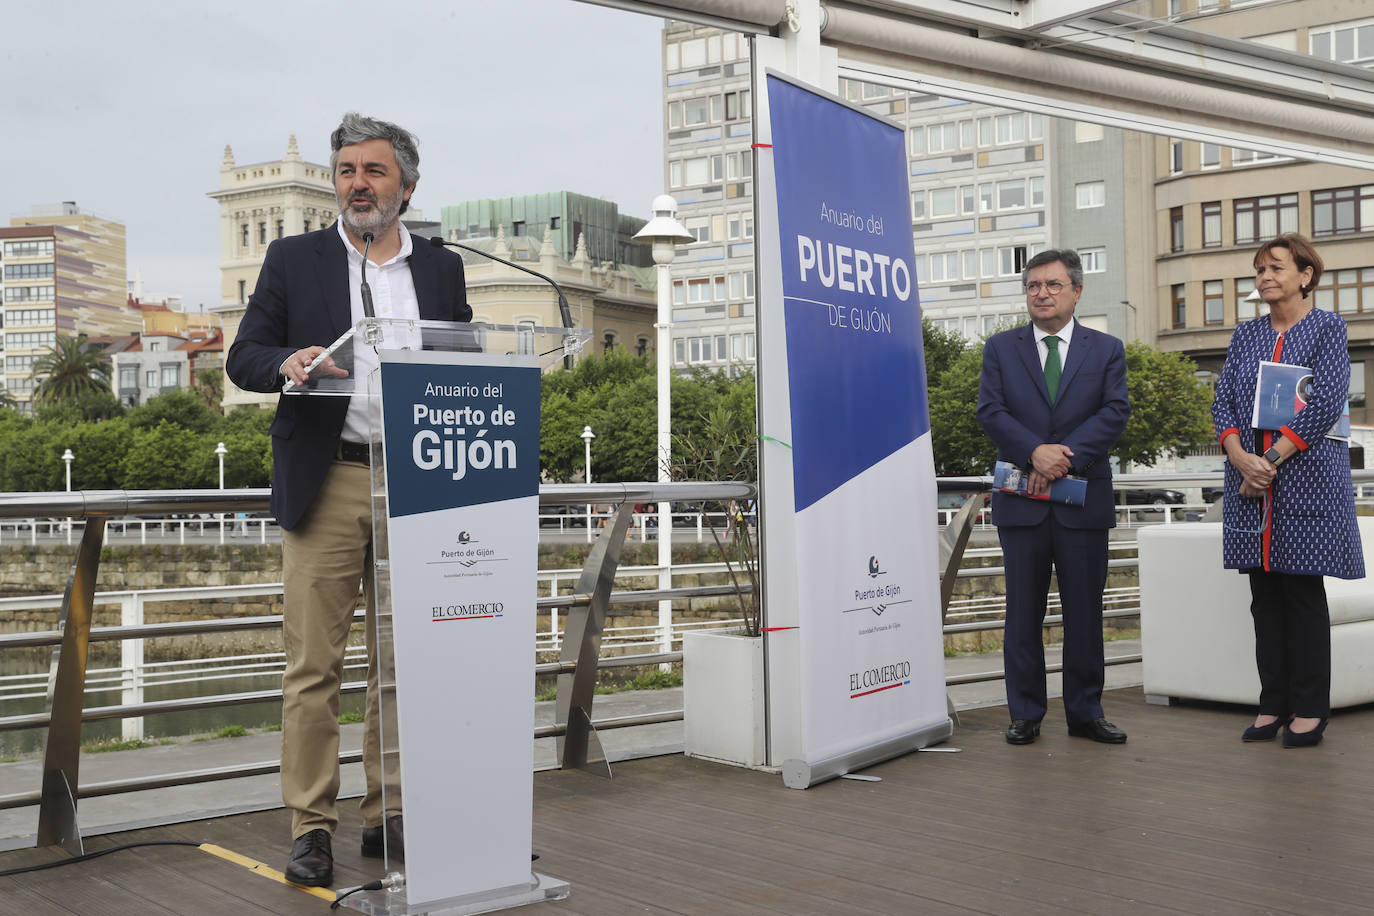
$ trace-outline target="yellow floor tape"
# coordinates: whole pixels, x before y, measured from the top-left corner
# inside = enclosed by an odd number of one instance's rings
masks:
[[[327,901],[333,902],[337,896],[335,892],[325,888],[302,886],[287,880],[282,872],[277,871],[264,864],[220,846],[206,843],[199,846],[200,850],[246,868],[266,878],[302,891]]]

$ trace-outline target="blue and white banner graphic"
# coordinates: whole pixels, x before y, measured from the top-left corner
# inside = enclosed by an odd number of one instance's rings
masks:
[[[769,559],[788,556],[795,565],[796,641],[800,695],[801,756],[808,762],[830,759],[947,723],[937,565],[935,490],[903,129],[825,95],[770,75],[767,84],[781,295],[772,291],[762,300],[764,309],[782,308],[785,349],[775,340],[763,341],[761,360],[786,359],[787,417],[777,424],[779,392],[763,385],[765,435],[790,434],[790,452],[765,447],[765,478],[776,469],[792,480],[791,506],[765,505],[765,532],[782,511],[794,516],[773,530],[790,531],[791,544],[767,543]]]
[[[386,506],[408,898],[411,905],[527,883],[532,835],[532,688],[537,566],[540,376],[536,357],[421,351],[382,352],[380,376],[386,471]],[[455,830],[466,838],[461,855],[451,849]]]

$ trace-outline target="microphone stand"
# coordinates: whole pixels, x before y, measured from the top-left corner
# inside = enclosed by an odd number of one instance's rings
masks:
[[[452,247],[461,249],[532,275],[545,281],[554,289],[557,295],[561,319],[564,329],[570,329],[574,327],[571,316],[569,304],[560,286],[548,276],[516,263],[496,256],[475,247],[445,240],[441,237],[430,237],[431,245],[435,247]]]

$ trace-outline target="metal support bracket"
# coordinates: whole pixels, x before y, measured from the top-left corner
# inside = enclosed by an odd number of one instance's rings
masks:
[[[947,615],[962,558],[974,524],[983,502],[980,492],[970,496],[945,528],[941,530],[938,542],[940,563],[943,567],[940,590],[942,629],[947,620]],[[954,723],[959,725],[959,718],[951,697],[947,693],[947,711]]]
[[[83,536],[65,592],[58,628],[62,631],[62,643],[54,651],[49,690],[51,710],[46,745],[36,846],[60,845],[72,855],[80,855],[83,850],[76,810],[79,781],[79,768],[83,702],[95,587],[106,522],[104,517],[87,517]]]
[[[562,768],[577,768],[610,778],[610,769],[591,721],[600,646],[619,560],[633,513],[633,505],[627,501],[621,503],[609,526],[603,530],[590,552],[575,591],[590,596],[588,604],[569,609],[560,661],[576,663],[573,672],[557,676],[556,723],[566,730],[557,743],[557,755]]]

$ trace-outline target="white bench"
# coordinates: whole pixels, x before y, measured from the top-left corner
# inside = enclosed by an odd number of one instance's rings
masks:
[[[1254,637],[1248,577],[1222,567],[1222,525],[1218,523],[1192,523],[1144,528],[1138,532],[1144,691],[1148,703],[1167,703],[1174,697],[1256,705],[1260,688],[1254,654]],[[1336,708],[1374,702],[1374,579],[1346,580],[1327,577],[1324,581],[1330,609],[1332,663],[1331,704]],[[1366,568],[1374,573],[1374,518],[1359,518]]]

